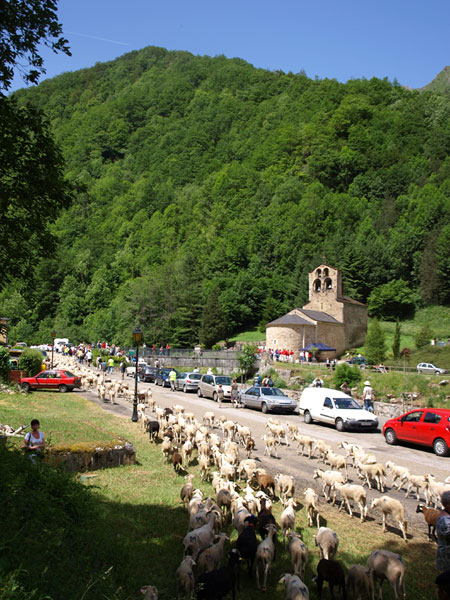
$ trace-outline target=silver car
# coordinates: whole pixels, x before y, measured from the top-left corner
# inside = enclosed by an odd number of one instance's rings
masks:
[[[427,373],[432,374],[439,375],[447,373],[448,372],[444,369],[437,367],[431,363],[430,363],[422,362],[424,363],[419,363],[417,366],[417,372],[420,373]]]
[[[198,372],[183,372],[178,375],[175,381],[175,388],[184,392],[192,391],[196,391],[198,388],[198,383],[201,378],[201,374]]]
[[[264,413],[276,411],[292,414],[297,409],[297,402],[285,395],[281,389],[273,387],[264,387],[254,386],[239,394],[240,401],[243,407],[254,408],[258,408]]]
[[[231,386],[232,382],[231,377],[222,375],[206,374],[201,377],[198,386],[197,393],[199,397],[211,397],[216,403],[219,399],[217,394],[218,386],[221,385],[224,393],[224,399],[229,400],[231,396]]]

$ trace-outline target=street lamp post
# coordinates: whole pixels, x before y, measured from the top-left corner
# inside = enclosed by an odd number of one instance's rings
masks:
[[[51,369],[53,369],[53,365],[54,351],[54,342],[56,334],[56,331],[54,330],[51,331],[52,341],[52,350],[51,365]]]
[[[138,397],[138,361],[139,357],[138,353],[139,349],[139,344],[142,340],[143,335],[141,330],[137,326],[133,332],[133,338],[136,349],[135,377],[135,389],[134,393],[133,406],[132,421],[137,423],[138,419],[137,411]]]

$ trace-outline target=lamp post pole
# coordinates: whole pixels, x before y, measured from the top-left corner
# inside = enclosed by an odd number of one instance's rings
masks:
[[[53,365],[54,351],[54,340],[56,335],[56,331],[52,330],[51,334],[52,338],[52,348],[51,365],[51,369],[53,369]]]
[[[138,419],[137,411],[138,397],[138,370],[139,348],[139,344],[142,340],[142,332],[137,326],[133,332],[133,339],[135,344],[136,350],[135,376],[135,386],[133,404],[132,421],[137,423]]]

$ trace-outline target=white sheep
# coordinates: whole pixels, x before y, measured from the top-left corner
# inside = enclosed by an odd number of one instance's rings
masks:
[[[193,488],[192,482],[194,477],[194,475],[193,474],[189,474],[185,476],[186,482],[181,489],[180,493],[180,497],[183,504],[186,504],[192,498]]]
[[[383,517],[382,530],[384,534],[386,530],[386,515],[390,515],[394,521],[398,523],[405,541],[407,543],[407,523],[405,519],[405,511],[403,505],[398,501],[388,496],[381,496],[383,497],[372,499],[371,508],[375,508],[379,507],[382,511]]]
[[[195,561],[200,551],[210,546],[214,538],[215,515],[212,511],[209,515],[209,519],[207,523],[201,527],[187,533],[183,539],[184,553],[186,554],[190,552]]]
[[[326,460],[329,464],[332,470],[336,470],[343,469],[345,472],[345,476],[346,482],[348,479],[348,474],[346,457],[335,454],[330,448],[326,455]]]
[[[185,556],[176,571],[177,593],[178,598],[184,594],[185,600],[190,600],[195,587],[195,580],[193,570],[193,568],[196,564],[194,560],[191,556]]]
[[[288,550],[294,570],[294,573],[298,575],[303,579],[304,578],[305,570],[309,555],[308,550],[305,544],[301,538],[298,534],[294,532],[290,532],[288,535],[289,542],[288,546]]]
[[[327,527],[320,527],[315,537],[315,545],[319,547],[320,559],[324,558],[329,560],[334,558],[338,549],[339,544],[339,540],[336,532],[331,529]]]
[[[297,454],[304,455],[304,448],[306,447],[308,451],[308,459],[309,457],[311,460],[313,447],[315,440],[311,437],[298,434],[294,434],[293,439],[297,441]],[[299,450],[301,446],[301,453]]]
[[[379,596],[379,600],[382,600],[382,586],[385,579],[389,581],[393,589],[395,600],[398,600],[400,589],[402,588],[404,598],[406,597],[405,584],[405,565],[400,555],[386,550],[374,550],[370,555],[367,561],[367,565],[373,588],[373,594],[375,593],[376,581],[380,579]]]
[[[288,532],[293,532],[295,528],[295,507],[297,506],[293,498],[290,498],[286,503],[286,507],[281,514],[280,519],[280,525],[282,529],[283,533],[283,543],[285,543],[285,537]]]
[[[321,478],[323,483],[323,494],[328,502],[331,498],[331,492],[333,492],[333,500],[332,505],[336,504],[335,503],[336,497],[336,493],[335,484],[338,483],[344,484],[345,482],[344,477],[341,472],[328,470],[329,471],[324,471],[320,469],[315,469],[313,477],[316,478]]]
[[[288,498],[293,498],[295,491],[295,481],[293,476],[286,475],[279,473],[274,477],[275,483],[276,493],[284,504]]]
[[[228,535],[223,533],[218,536],[218,540],[215,544],[204,550],[202,552],[199,556],[197,561],[198,569],[198,573],[209,572],[218,568],[222,561],[224,553],[224,543],[230,539]]]
[[[272,457],[272,450],[274,451],[274,455],[278,458],[277,450],[276,449],[276,445],[277,445],[275,437],[273,435],[269,434],[270,435],[264,435],[262,438],[265,444],[264,455],[268,454],[267,455],[267,456]]]
[[[425,480],[424,476],[408,474],[406,482],[407,482],[407,490],[405,496],[406,498],[414,487],[416,491],[416,499],[420,501],[420,492],[421,490],[424,494],[425,499],[427,499],[429,483]]]
[[[288,574],[284,574],[281,578],[279,582],[285,584],[285,600],[309,600],[309,591],[307,587],[301,579],[296,575]]]
[[[390,472],[392,476],[392,485],[393,489],[400,490],[404,481],[406,480],[410,473],[408,468],[403,466],[397,465],[391,461],[387,461],[385,465]],[[396,488],[395,484],[398,479],[397,486]]]
[[[345,502],[349,513],[352,518],[353,515],[350,500],[354,501],[359,506],[361,523],[363,522],[367,515],[367,495],[365,489],[359,485],[344,484],[336,483],[335,488],[340,494],[342,496],[342,500],[339,511],[341,511]]]
[[[304,492],[304,497],[305,501],[304,505],[307,512],[308,518],[308,525],[312,528],[314,517],[316,518],[317,528],[321,527],[320,526],[320,518],[318,505],[319,503],[319,497],[315,491],[311,488],[307,488]]]
[[[270,523],[267,527],[267,537],[258,545],[255,558],[256,560],[256,578],[258,590],[266,591],[267,579],[268,573],[275,554],[275,547],[273,539],[276,531],[276,526]],[[262,579],[262,586],[261,583],[261,577]]]
[[[379,463],[373,464],[364,464],[357,460],[356,466],[359,476],[363,479],[370,489],[373,488],[371,484],[372,480],[376,482],[376,487],[382,494],[385,490],[386,481],[385,477],[386,473],[383,465]]]

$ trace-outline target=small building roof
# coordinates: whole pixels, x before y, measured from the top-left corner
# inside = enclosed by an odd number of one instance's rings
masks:
[[[339,298],[338,299],[344,302],[358,305],[362,306],[366,306],[365,304],[361,302],[347,296],[342,296]]]
[[[311,322],[304,319],[295,314],[288,313],[283,316],[267,324],[267,326],[284,325],[305,325],[314,326]]]
[[[341,324],[340,322],[330,315],[325,312],[305,309],[295,309],[304,314],[311,319],[316,321],[332,323]]]
[[[301,349],[301,351],[307,351],[313,348],[317,348],[319,352],[320,351],[334,351],[337,349],[335,348],[329,347],[329,346],[323,343],[317,342],[316,343],[312,343],[307,346],[306,347]]]

